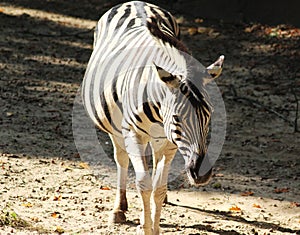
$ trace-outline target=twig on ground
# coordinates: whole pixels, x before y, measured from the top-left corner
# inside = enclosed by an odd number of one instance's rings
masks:
[[[296,105],[295,112],[296,112],[295,116],[294,125],[294,132],[299,132],[298,127],[298,123],[299,107],[299,100],[296,94],[296,92],[294,88],[291,88],[293,94],[295,99]]]
[[[263,108],[264,109],[271,113],[275,114],[277,116],[288,123],[290,126],[295,127],[295,126],[294,122],[290,120],[283,115],[261,103],[257,101],[247,97],[242,97],[237,95],[237,92],[234,86],[231,83],[230,88],[233,94],[234,99],[237,100],[242,101],[246,101],[251,104],[257,107]]]

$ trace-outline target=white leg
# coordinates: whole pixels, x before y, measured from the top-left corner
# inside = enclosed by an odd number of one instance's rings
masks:
[[[152,211],[153,227],[154,235],[156,235],[160,234],[160,228],[159,228],[162,205],[166,197],[167,189],[167,184],[169,168],[172,161],[175,155],[177,149],[173,144],[169,143],[163,148],[164,150],[163,151],[159,151],[154,154],[154,160],[158,160],[157,161],[154,165],[155,165],[155,171],[153,171],[153,201],[154,203]]]
[[[126,195],[126,190],[127,174],[128,170],[129,158],[127,153],[124,148],[125,147],[121,147],[121,142],[118,141],[123,141],[122,139],[118,139],[110,134],[110,137],[113,143],[114,147],[114,158],[116,162],[117,168],[117,190],[115,202],[112,217],[112,222],[115,223],[122,223],[126,222],[126,217],[124,213],[128,210],[128,207]]]
[[[123,129],[123,134],[125,142],[126,150],[133,165],[136,175],[136,184],[137,190],[140,195],[142,202],[143,206],[143,210],[141,218],[141,225],[137,229],[137,234],[142,235],[153,235],[152,228],[152,224],[150,204],[150,200],[152,192],[152,181],[149,172],[148,166],[146,161],[145,152],[147,145],[147,140],[144,139],[135,132],[130,130],[126,128],[127,129]]]

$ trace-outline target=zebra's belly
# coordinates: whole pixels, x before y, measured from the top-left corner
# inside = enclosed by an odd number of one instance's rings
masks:
[[[98,125],[99,129],[110,134],[112,134],[119,137],[122,137],[122,126],[123,114],[122,110],[120,110],[119,106],[112,102],[111,101],[109,105],[105,105],[101,104],[95,106],[96,113],[98,122],[101,125]]]

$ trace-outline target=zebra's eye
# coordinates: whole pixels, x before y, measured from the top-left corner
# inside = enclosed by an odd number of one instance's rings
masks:
[[[184,83],[180,88],[181,92],[184,94],[186,94],[188,92],[188,88]]]

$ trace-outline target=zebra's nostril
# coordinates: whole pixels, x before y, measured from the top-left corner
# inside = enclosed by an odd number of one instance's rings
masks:
[[[199,169],[197,167],[196,163],[197,163],[196,159],[191,159],[188,166],[188,172],[191,177],[195,180],[197,180],[198,176],[198,171]]]
[[[191,175],[193,179],[196,179],[196,173],[194,169],[195,168],[190,167],[192,168],[189,168],[190,175]]]

